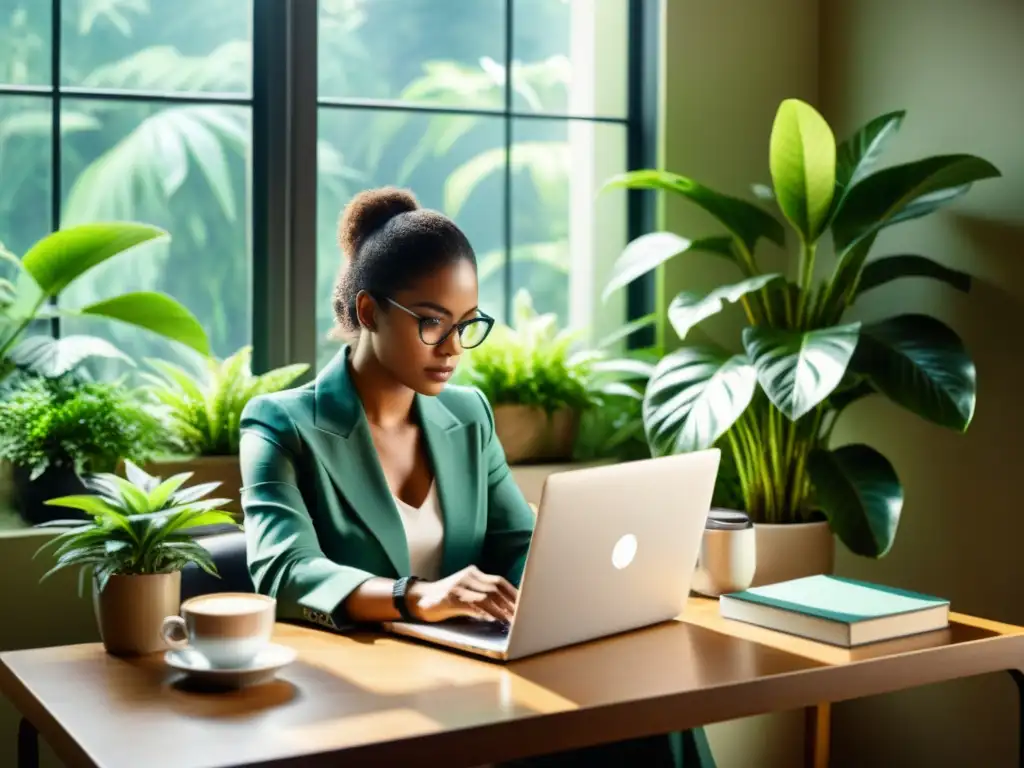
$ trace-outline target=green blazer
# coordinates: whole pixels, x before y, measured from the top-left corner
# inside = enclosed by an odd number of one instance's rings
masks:
[[[241,416],[242,445],[240,456],[248,568],[257,592],[277,598],[279,618],[304,620],[339,631],[350,624],[339,606],[356,587],[373,576],[393,578],[410,574],[409,555],[403,525],[380,465],[363,408],[348,374],[346,346],[311,383],[290,390],[256,397],[247,404]],[[435,475],[444,524],[442,575],[447,575],[472,564],[519,584],[534,524],[534,514],[514,480],[495,432],[493,414],[485,397],[477,389],[449,386],[437,397],[415,395],[415,406]]]

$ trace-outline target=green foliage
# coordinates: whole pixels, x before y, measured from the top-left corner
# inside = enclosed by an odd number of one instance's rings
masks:
[[[194,376],[183,368],[165,361],[152,359],[146,361],[158,374],[144,373],[147,384],[142,387],[166,415],[173,433],[171,442],[175,449],[193,455],[234,455],[238,452],[240,419],[244,407],[253,397],[286,389],[309,369],[308,364],[295,364],[279,368],[260,375],[254,375],[251,370],[251,347],[246,346],[224,360],[207,358],[203,377]]]
[[[83,381],[70,374],[56,379],[26,377],[8,395],[0,410],[0,458],[29,469],[31,479],[36,479],[52,465],[71,465],[77,473],[113,470],[120,458],[144,461],[160,444],[164,427],[156,416],[126,390],[114,383]]]
[[[513,326],[496,323],[488,338],[481,346],[467,351],[457,374],[459,382],[479,388],[493,405],[516,404],[540,407],[550,413],[566,407],[583,410],[595,403],[595,397],[589,386],[593,361],[592,356],[575,354],[573,348],[578,336],[568,331],[558,329],[554,314],[537,314],[528,293],[520,290],[515,297]]]
[[[124,359],[124,355],[107,341],[89,336],[74,336],[58,340],[43,337],[23,338],[33,322],[52,316],[49,303],[90,271],[111,259],[140,245],[164,239],[167,233],[156,227],[128,222],[91,223],[60,230],[41,239],[19,260],[4,252],[3,261],[17,269],[16,283],[5,279],[0,286],[0,376],[14,365],[49,376],[62,376],[88,357],[95,356]],[[206,355],[209,347],[205,331],[189,310],[168,296],[153,291],[123,294],[76,309],[60,306],[59,315],[104,317],[141,328],[186,345]]]
[[[761,239],[784,245],[784,227],[774,216],[752,203],[719,193],[687,177],[658,170],[640,170],[610,180],[606,186],[657,189],[680,195],[715,217],[727,233],[692,241],[669,233],[651,233],[631,243],[614,268],[605,296],[670,260],[698,250],[715,253],[735,263],[742,279],[704,294],[683,291],[668,309],[670,323],[684,343],[692,329],[733,302],[741,306],[749,324],[732,350],[709,344],[688,344],[662,358],[652,375],[644,396],[643,415],[647,437],[655,454],[700,450],[718,444],[725,456],[718,497],[740,503],[757,522],[800,522],[824,515],[839,538],[853,553],[880,558],[891,549],[902,509],[903,491],[894,469],[881,453],[863,444],[830,449],[829,440],[839,415],[850,403],[877,393],[934,424],[959,431],[968,429],[976,405],[976,368],[957,334],[934,317],[909,313],[871,323],[849,321],[846,313],[866,290],[907,277],[934,279],[966,292],[971,278],[920,255],[900,254],[866,261],[878,233],[884,228],[930,214],[965,194],[975,182],[1000,175],[988,161],[968,155],[942,155],[876,170],[881,151],[902,125],[904,112],[888,113],[870,121],[837,147],[829,124],[810,106],[794,99],[781,103],[772,132],[769,157],[773,188],[757,185],[757,198],[775,203],[797,235],[798,261],[796,280],[761,271],[754,251]],[[835,262],[825,279],[815,279],[818,246],[829,233]]]
[[[193,473],[182,473],[163,480],[148,474],[131,462],[126,462],[128,480],[110,472],[88,475],[82,479],[91,494],[60,497],[47,501],[47,505],[80,510],[93,518],[85,524],[78,520],[54,521],[39,527],[71,527],[38,549],[36,555],[53,547],[56,563],[42,578],[69,567],[80,567],[80,577],[91,569],[101,592],[111,575],[134,575],[166,573],[180,570],[192,561],[210,574],[216,574],[216,567],[208,551],[193,539],[190,533],[199,526],[236,524],[230,515],[217,509],[230,500],[221,498],[206,498],[220,483],[209,483],[185,487]]]

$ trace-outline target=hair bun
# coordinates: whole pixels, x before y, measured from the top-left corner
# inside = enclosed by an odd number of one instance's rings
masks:
[[[338,230],[338,240],[343,253],[349,261],[356,258],[360,247],[368,237],[397,215],[419,209],[419,202],[411,191],[394,187],[383,187],[362,191],[350,200],[343,211]]]

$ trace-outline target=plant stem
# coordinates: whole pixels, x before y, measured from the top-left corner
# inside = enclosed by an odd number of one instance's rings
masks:
[[[798,285],[800,290],[797,317],[797,326],[803,328],[808,320],[807,313],[807,307],[811,291],[811,282],[813,277],[817,243],[813,242],[809,243],[803,242],[801,246]]]

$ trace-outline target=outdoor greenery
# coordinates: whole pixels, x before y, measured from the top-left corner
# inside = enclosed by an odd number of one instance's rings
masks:
[[[0,459],[30,470],[29,478],[35,480],[51,467],[73,468],[76,473],[113,471],[121,458],[143,461],[162,445],[164,432],[161,421],[126,389],[116,383],[83,381],[72,373],[56,378],[26,377],[6,398],[0,408]]]
[[[52,548],[56,563],[42,578],[69,567],[80,568],[80,587],[90,570],[101,593],[111,575],[136,575],[166,573],[180,570],[192,562],[211,574],[217,574],[211,554],[191,535],[198,526],[236,524],[231,516],[218,510],[228,499],[205,498],[219,484],[211,483],[185,487],[192,473],[181,473],[164,480],[146,473],[133,463],[127,462],[127,479],[114,474],[99,473],[82,478],[90,494],[54,498],[46,503],[51,506],[81,510],[93,519],[84,524],[79,520],[56,520],[39,527],[71,528],[41,546],[36,555]]]
[[[640,360],[610,357],[602,348],[588,348],[582,344],[582,332],[561,329],[554,313],[537,313],[528,292],[521,290],[515,298],[512,325],[496,323],[485,343],[466,352],[456,375],[456,382],[479,388],[493,405],[524,405],[538,407],[550,413],[566,408],[583,411],[599,406],[608,398],[624,397],[639,400],[642,392],[628,384],[627,380],[646,379],[653,367]]]
[[[295,364],[279,368],[260,375],[254,375],[251,370],[251,347],[244,347],[223,361],[212,357],[205,360],[205,376],[195,377],[182,367],[163,360],[150,359],[145,362],[159,374],[143,373],[147,383],[142,388],[149,396],[170,427],[169,449],[191,455],[236,455],[238,451],[240,417],[245,406],[253,397],[285,389],[308,371],[308,364]]]
[[[958,431],[967,430],[975,410],[976,370],[958,335],[939,320],[910,309],[896,316],[869,322],[850,319],[850,311],[864,293],[891,281],[913,277],[937,279],[960,291],[969,289],[970,278],[920,254],[899,254],[866,260],[881,230],[925,216],[966,194],[975,182],[1000,175],[989,161],[967,154],[941,155],[876,169],[882,153],[905,119],[902,111],[877,116],[837,146],[830,126],[809,104],[790,99],[780,104],[771,134],[769,157],[773,188],[759,190],[765,207],[714,191],[695,180],[666,171],[642,170],[610,180],[609,185],[662,190],[693,203],[712,215],[727,233],[692,240],[667,232],[648,234],[631,243],[620,258],[606,295],[670,259],[706,251],[732,263],[742,280],[706,292],[683,291],[668,306],[668,321],[685,345],[660,360],[644,396],[644,421],[652,449],[659,454],[723,446],[730,474],[735,473],[744,507],[758,523],[806,522],[822,514],[843,543],[856,554],[881,558],[892,547],[903,503],[903,489],[894,468],[878,450],[862,443],[830,448],[831,433],[842,411],[859,399],[878,393],[932,423]],[[690,331],[731,304],[742,306],[747,322],[738,344],[725,348],[709,343],[690,343]],[[788,241],[777,211],[787,220],[798,259],[795,278],[762,270],[755,251],[762,239],[781,247]],[[817,277],[822,255],[831,262],[823,278]]]

